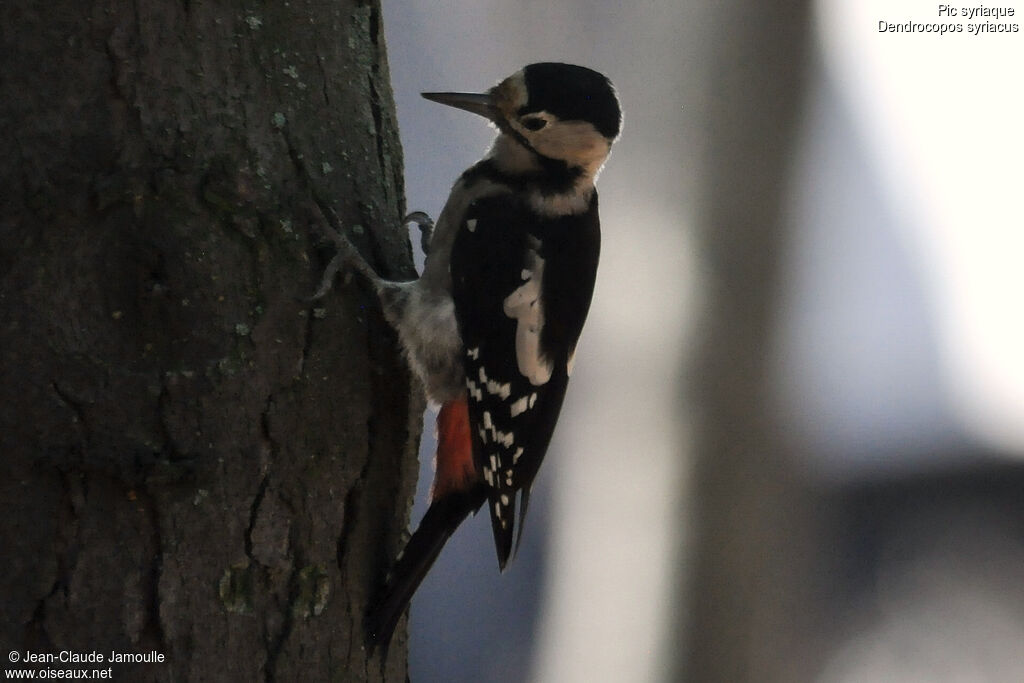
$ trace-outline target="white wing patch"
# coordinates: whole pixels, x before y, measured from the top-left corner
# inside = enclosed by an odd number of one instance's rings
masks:
[[[516,417],[521,414],[534,407],[538,396],[536,392],[534,392],[528,396],[523,396],[510,404],[510,417]]]
[[[489,394],[498,396],[503,400],[507,399],[511,394],[511,383],[500,383],[490,379],[487,375],[484,367],[480,365],[479,372],[480,385],[486,387]]]
[[[491,435],[491,441],[510,449],[515,442],[514,432],[502,432],[494,425],[492,417],[489,411],[483,411],[483,428],[479,432],[482,440],[487,441],[488,433]],[[495,453],[490,456],[491,468],[497,469],[498,462]]]
[[[553,369],[551,361],[542,357],[540,349],[540,337],[544,322],[543,304],[541,297],[544,261],[537,253],[535,247],[527,251],[527,267],[521,272],[524,282],[504,300],[504,311],[506,316],[517,320],[516,341],[516,350],[517,364],[520,371],[534,386],[543,385],[550,380]]]
[[[510,404],[510,416],[514,418],[523,413],[528,409],[528,396],[524,396]]]

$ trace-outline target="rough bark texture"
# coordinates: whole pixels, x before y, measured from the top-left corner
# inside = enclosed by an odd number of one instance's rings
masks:
[[[401,159],[377,2],[301,0],[250,5],[182,0],[61,0],[49,3],[9,0],[0,11],[2,166],[0,184],[0,507],[4,565],[0,611],[0,646],[6,651],[162,652],[165,664],[111,665],[121,680],[404,680],[404,645],[395,644],[386,663],[362,650],[361,616],[407,521],[422,406],[371,293],[356,280],[341,284],[321,304],[305,305],[332,250],[315,225],[340,221],[385,275],[413,275],[407,235],[399,224],[402,208]]]

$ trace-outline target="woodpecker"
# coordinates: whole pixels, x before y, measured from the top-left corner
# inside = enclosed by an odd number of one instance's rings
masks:
[[[372,282],[386,319],[395,328],[410,367],[421,381],[430,400],[441,405],[437,421],[438,446],[429,509],[394,565],[379,597],[365,619],[369,644],[386,646],[403,611],[449,537],[465,518],[487,504],[500,570],[504,569],[520,539],[532,485],[551,438],[563,402],[577,344],[590,306],[598,264],[600,240],[596,178],[622,128],[620,107],[612,83],[600,73],[584,67],[560,63],[534,63],[523,68],[483,93],[423,92],[424,98],[483,116],[497,128],[497,136],[485,157],[466,170],[457,180],[425,246],[426,258],[422,275],[411,283],[382,280],[346,240],[338,234],[339,256]],[[317,296],[324,294],[339,266],[331,262]]]

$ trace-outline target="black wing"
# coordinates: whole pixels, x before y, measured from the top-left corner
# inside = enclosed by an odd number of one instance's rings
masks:
[[[585,213],[559,217],[542,217],[512,195],[505,194],[476,200],[468,209],[453,245],[451,267],[456,316],[462,337],[475,462],[485,481],[499,565],[503,569],[511,554],[516,533],[521,534],[531,485],[546,452],[563,402],[574,351],[591,302],[599,254],[600,235],[596,191]],[[515,522],[518,495],[519,519]]]

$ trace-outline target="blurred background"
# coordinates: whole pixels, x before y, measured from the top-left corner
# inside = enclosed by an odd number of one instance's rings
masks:
[[[968,23],[1024,24],[1018,2],[1012,17],[940,17],[933,2],[658,2],[499,0],[384,0],[384,21],[404,149],[408,206],[437,216],[455,177],[484,153],[494,133],[479,118],[420,99],[421,90],[482,90],[531,61],[569,61],[601,70],[616,83],[625,114],[624,131],[600,180],[604,248],[595,296],[559,429],[535,488],[523,544],[515,562],[499,576],[485,514],[460,529],[412,602],[409,673],[414,681],[1024,681],[1024,270],[1022,33],[969,33]],[[414,525],[424,513],[433,450],[428,415]],[[879,24],[961,23],[961,34],[879,32]]]

